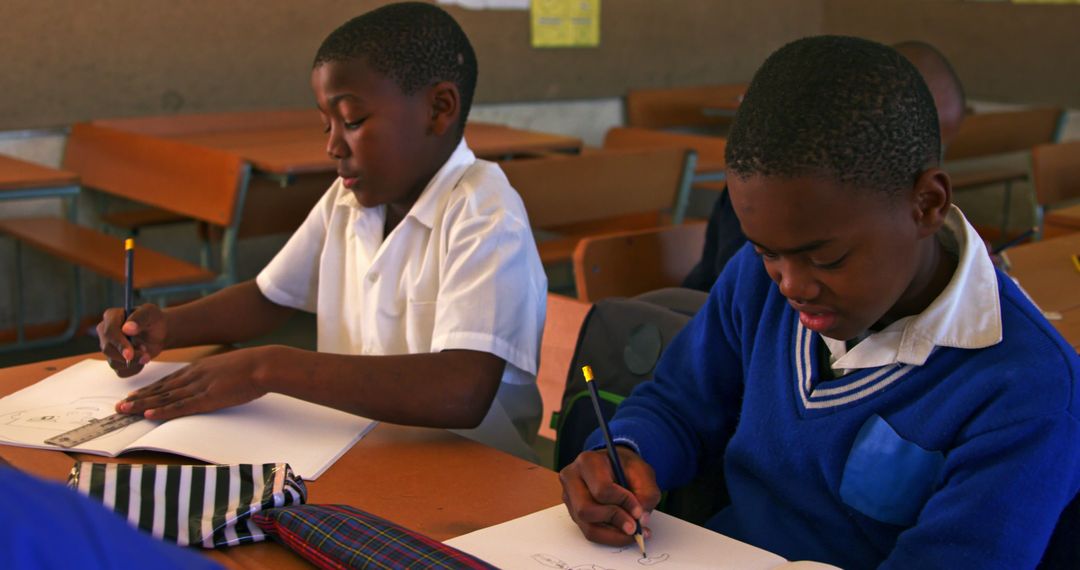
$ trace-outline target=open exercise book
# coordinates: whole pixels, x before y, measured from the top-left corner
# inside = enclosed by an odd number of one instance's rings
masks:
[[[142,420],[68,450],[113,457],[128,451],[143,450],[168,452],[218,464],[288,462],[296,474],[307,480],[316,479],[377,423],[371,420],[279,394],[269,394],[249,403],[215,412],[184,417],[164,422]],[[115,404],[133,390],[151,383],[183,367],[187,364],[151,362],[138,375],[120,379],[102,360],[84,360],[16,393],[0,399],[0,444],[59,450],[43,440],[115,413]]]
[[[652,566],[660,570],[692,569],[787,570],[838,570],[834,566],[813,562],[790,562],[779,556],[657,511],[651,513],[648,524],[653,535],[646,541],[647,558],[643,558],[635,542],[625,547],[610,547],[589,542],[569,516],[565,506],[559,505],[523,517],[445,541],[449,545],[476,556],[497,567],[527,570],[545,570],[549,568],[564,570],[606,570],[639,569],[643,566]]]

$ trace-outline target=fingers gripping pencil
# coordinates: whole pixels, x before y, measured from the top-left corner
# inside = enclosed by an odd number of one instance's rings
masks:
[[[599,400],[599,396],[594,379],[593,372],[590,366],[586,365],[582,369],[589,391],[600,428],[604,438],[607,451],[617,483],[625,489],[630,489],[617,452],[613,443],[607,423],[602,413]],[[640,520],[635,520],[635,529],[634,538],[644,558],[646,554]]]

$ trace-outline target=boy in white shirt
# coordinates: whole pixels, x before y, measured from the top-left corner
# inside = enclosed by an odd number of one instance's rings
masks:
[[[328,137],[327,153],[338,162],[339,177],[283,249],[255,280],[235,285],[195,302],[166,310],[143,304],[125,320],[122,309],[109,309],[98,327],[103,351],[120,377],[136,373],[164,348],[211,343],[232,343],[256,337],[281,324],[295,308],[317,313],[318,353],[278,345],[249,348],[207,358],[118,402],[118,411],[161,420],[233,406],[274,391],[382,421],[412,425],[469,429],[466,435],[523,456],[539,424],[540,400],[535,381],[545,311],[546,281],[521,200],[496,164],[477,160],[462,137],[477,75],[476,58],[468,39],[452,17],[433,5],[403,2],[377,9],[347,22],[328,36],[316,55],[311,82]]]

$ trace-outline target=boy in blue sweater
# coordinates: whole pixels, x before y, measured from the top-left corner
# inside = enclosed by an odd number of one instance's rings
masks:
[[[914,67],[891,48],[854,37],[814,37],[793,42],[772,55],[757,72],[733,125],[727,149],[729,193],[748,242],[724,269],[705,306],[666,350],[652,382],[640,385],[620,407],[611,424],[631,489],[617,486],[602,451],[586,451],[560,474],[570,514],[591,541],[628,544],[635,523],[657,504],[661,489],[677,488],[721,460],[731,504],[707,521],[710,528],[792,559],[813,559],[848,568],[1031,568],[1038,563],[1063,508],[1080,490],[1079,358],[1008,278],[994,269],[977,234],[951,202],[949,177],[939,168],[940,140],[933,98]]]

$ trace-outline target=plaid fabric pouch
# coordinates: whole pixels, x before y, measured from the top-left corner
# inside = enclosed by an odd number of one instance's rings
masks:
[[[302,505],[293,507],[268,509],[254,516],[254,521],[266,532],[320,568],[336,569],[351,568],[380,569],[493,569],[494,567],[466,553],[379,517],[346,505]]]
[[[127,519],[132,525],[157,537],[183,546],[194,545],[211,548],[263,541],[267,535],[250,520],[251,515],[264,509],[306,502],[307,491],[303,481],[293,473],[288,464],[280,463],[224,465],[167,465],[76,462],[67,485],[96,500]]]

